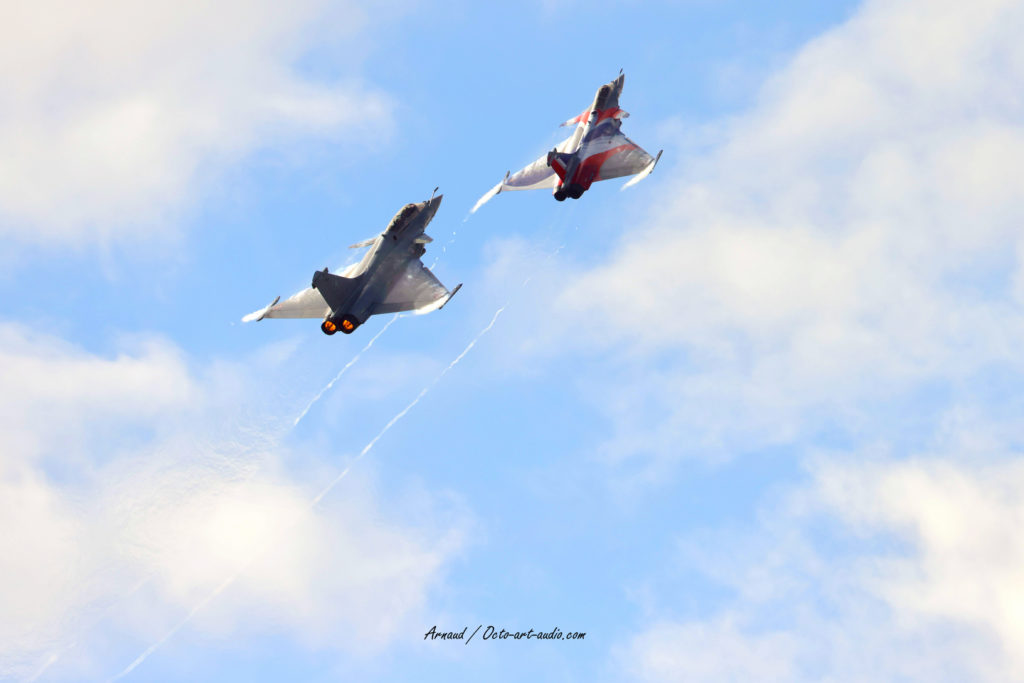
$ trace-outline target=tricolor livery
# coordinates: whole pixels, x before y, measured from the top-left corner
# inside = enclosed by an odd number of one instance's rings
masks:
[[[576,199],[588,190],[593,182],[631,175],[636,176],[623,187],[631,186],[651,173],[661,155],[661,150],[654,158],[624,135],[620,130],[622,120],[629,114],[618,107],[625,76],[620,74],[615,80],[599,88],[589,109],[561,125],[576,125],[572,135],[550,152],[515,174],[507,174],[504,180],[483,196],[473,208],[474,212],[495,195],[505,190],[526,190],[552,188],[555,199],[562,202],[567,196]]]
[[[372,315],[410,311],[425,313],[442,308],[459,289],[461,284],[451,291],[446,289],[420,259],[426,250],[425,244],[433,240],[425,234],[425,229],[438,209],[442,196],[433,197],[429,200],[415,204],[408,204],[399,211],[380,235],[351,246],[355,248],[370,247],[361,261],[348,267],[340,275],[330,274],[326,268],[313,274],[312,286],[281,302],[279,297],[266,307],[242,318],[245,322],[274,318],[322,318],[321,330],[330,336],[339,330],[349,335]]]

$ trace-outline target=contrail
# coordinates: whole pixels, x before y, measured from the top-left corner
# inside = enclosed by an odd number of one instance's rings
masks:
[[[293,422],[293,429],[303,419],[312,407],[358,360],[364,352],[371,348],[375,341],[398,319],[399,315],[395,314],[378,332],[341,370],[324,388],[320,390]]]
[[[390,420],[380,432],[364,448],[353,462],[364,456],[388,430],[415,406],[454,366],[460,362],[475,345],[479,339],[487,333],[494,325],[500,315],[507,308],[508,302],[497,310],[489,324],[480,331],[477,335],[467,346],[431,383],[426,386],[412,402]]]
[[[200,611],[228,587],[252,564],[257,557],[253,557],[234,574],[223,582],[212,592],[192,609],[189,613],[161,638],[143,651],[127,668],[108,680],[108,683],[118,680],[129,674],[164,643],[186,624]],[[260,556],[266,549],[261,549]]]
[[[36,672],[27,678],[23,679],[23,683],[32,683],[37,680],[66,652],[76,647],[80,642],[77,637],[69,643],[55,651],[50,656]],[[153,576],[150,576],[137,583],[128,593],[118,598],[111,604],[106,607],[101,614],[85,627],[78,631],[83,632],[93,628],[106,618],[109,613],[113,610],[117,603],[129,597],[137,592],[151,580]]]
[[[22,680],[26,683],[31,683],[35,681],[54,663],[59,659],[61,653],[65,650],[77,644],[77,641],[73,641],[72,643],[51,655],[39,670],[28,678]]]
[[[465,357],[481,338],[491,330],[509,303],[506,303],[497,310],[490,321],[469,343],[461,353],[418,394],[416,398],[391,419],[381,430],[339,474],[317,494],[303,510],[285,528],[285,532],[295,526],[305,514],[311,511],[350,471],[357,462],[370,452],[377,442],[401,419],[450,371]],[[273,545],[268,543],[246,561],[236,572],[226,579],[193,608],[161,638],[149,646],[130,664],[118,674],[109,679],[109,683],[119,680],[129,674],[165,643],[232,584]]]

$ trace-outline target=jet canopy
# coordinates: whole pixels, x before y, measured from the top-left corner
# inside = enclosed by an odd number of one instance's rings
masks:
[[[414,215],[417,209],[416,204],[407,204],[397,212],[389,224],[386,231],[391,232],[398,230],[407,222],[410,217]]]

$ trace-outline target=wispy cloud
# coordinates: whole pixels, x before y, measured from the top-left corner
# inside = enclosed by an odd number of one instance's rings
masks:
[[[23,6],[8,14],[0,30],[0,234],[15,241],[67,246],[114,240],[149,240],[169,229],[168,220],[193,200],[201,185],[250,152],[313,137],[351,143],[388,130],[391,105],[388,96],[361,83],[358,74],[349,68],[334,82],[312,79],[296,63],[311,48],[330,43],[332,53],[345,52],[339,45],[351,46],[345,60],[358,62],[358,31],[367,27],[368,18],[355,2],[331,6],[315,0],[283,4],[224,2],[187,5],[173,2],[150,2],[144,10],[130,3],[110,0],[84,5],[56,0]]]
[[[1015,535],[1024,505],[1021,462],[1005,459],[982,465],[951,456],[918,458],[894,464],[865,453],[846,462],[820,461],[812,467],[813,481],[763,509],[756,527],[744,531],[720,530],[684,537],[680,562],[698,567],[730,594],[711,613],[673,619],[666,617],[637,634],[618,656],[637,680],[879,680],[990,681],[1015,680],[1024,674],[1021,590],[1024,553]]]
[[[0,675],[29,676],[48,665],[47,676],[109,675],[126,661],[90,660],[90,652],[153,642],[229,576],[237,578],[192,625],[211,632],[287,630],[297,641],[332,647],[376,648],[384,645],[421,606],[461,541],[461,530],[435,521],[433,498],[424,494],[416,523],[394,518],[364,485],[369,472],[353,473],[356,485],[310,509],[310,500],[335,473],[329,466],[301,474],[287,464],[300,455],[285,437],[304,399],[285,407],[263,386],[240,366],[219,362],[216,371],[193,367],[179,350],[165,342],[143,342],[112,358],[99,357],[51,337],[6,324],[0,331],[3,386],[24,386],[23,396],[6,395],[0,434],[5,445],[0,469],[0,572],[6,579],[0,590]],[[266,373],[274,375],[274,365],[260,362]]]

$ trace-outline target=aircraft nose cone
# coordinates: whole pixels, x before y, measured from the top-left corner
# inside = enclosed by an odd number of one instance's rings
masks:
[[[437,195],[430,200],[423,202],[422,209],[430,219],[436,213],[440,205],[443,195]]]

